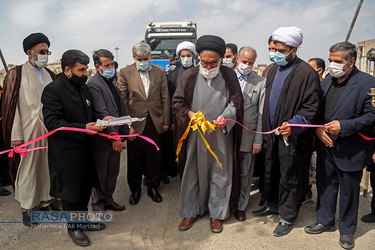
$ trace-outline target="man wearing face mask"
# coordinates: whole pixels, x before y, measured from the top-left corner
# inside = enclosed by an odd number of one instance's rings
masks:
[[[325,70],[325,63],[323,59],[319,58],[311,58],[308,62],[309,65],[313,67],[316,71],[318,73],[320,82],[323,80],[323,74]]]
[[[325,124],[325,128],[316,128],[315,133],[319,139],[317,143],[317,176],[316,180],[318,195],[316,210],[316,222],[304,228],[306,232],[314,234],[334,230],[335,226],[336,202],[339,194],[339,216],[340,246],[346,249],[353,249],[355,242],[353,236],[356,229],[359,203],[360,183],[364,168],[372,162],[373,142],[364,140],[358,133],[374,137],[373,129],[375,122],[375,109],[371,104],[371,97],[367,94],[371,88],[375,88],[375,78],[357,69],[355,65],[357,54],[356,46],[348,42],[340,42],[330,47],[329,63],[329,75],[321,83],[323,92],[322,103],[319,109],[319,118],[321,123]]]
[[[253,216],[266,216],[272,214],[280,214],[280,221],[273,232],[274,237],[284,236],[291,231],[293,223],[296,219],[307,188],[310,162],[312,150],[312,131],[304,128],[292,128],[286,124],[311,124],[315,119],[319,102],[318,94],[320,90],[318,76],[312,67],[297,57],[297,48],[302,44],[303,34],[298,27],[279,27],[273,34],[269,46],[269,58],[275,63],[269,69],[266,76],[265,97],[262,123],[263,131],[270,131],[280,126],[276,134],[264,135],[265,167],[265,176],[264,187],[260,204],[263,205],[267,200],[267,205],[263,208],[253,212]]]
[[[243,117],[243,98],[236,74],[229,67],[220,66],[220,59],[225,55],[225,43],[222,38],[211,35],[204,35],[197,40],[196,49],[200,56],[200,65],[187,70],[182,75],[173,98],[173,112],[175,116],[175,138],[177,143],[184,133],[191,119],[195,116],[196,112],[201,111],[205,116],[206,120],[213,122],[216,126],[215,132],[206,131],[204,136],[213,152],[217,155],[218,159],[222,164],[222,168],[208,150],[198,131],[190,131],[188,137],[183,142],[179,157],[178,165],[181,177],[180,200],[180,215],[183,219],[179,226],[179,230],[184,231],[191,227],[199,215],[201,216],[208,210],[210,218],[210,228],[213,233],[220,233],[223,229],[221,221],[228,217],[230,211],[236,211],[238,206],[239,188],[238,155],[242,131],[242,127],[224,119],[232,119],[242,123]],[[192,125],[197,121],[193,118]]]
[[[171,101],[170,103],[172,107],[172,98],[180,79],[183,72],[188,69],[194,66],[194,61],[196,53],[195,47],[194,43],[187,41],[179,43],[176,49],[176,55],[180,58],[181,66],[170,72],[167,78],[169,94]],[[165,183],[169,183],[170,181],[169,177],[173,177],[177,175],[178,169],[177,171],[176,161],[175,148],[173,136],[173,129],[174,125],[172,109],[171,107],[171,125],[169,130],[162,134],[162,140],[164,151],[163,149],[162,156],[163,173],[162,182]]]
[[[50,42],[44,34],[40,33],[33,33],[24,39],[23,44],[23,48],[28,57],[28,61],[21,66],[18,66],[8,72],[4,81],[3,104],[2,108],[4,140],[6,148],[16,147],[48,132],[43,123],[42,106],[40,101],[40,97],[44,87],[55,79],[55,75],[46,68],[48,60]],[[35,223],[30,223],[31,219],[31,210],[39,208],[46,211],[57,210],[51,203],[54,199],[49,195],[50,186],[47,150],[38,150],[29,153],[24,157],[17,154],[13,158],[9,158],[10,168],[10,173],[15,191],[15,198],[20,204],[24,224],[30,227],[35,226]],[[46,139],[32,144],[33,147],[42,147],[47,146]]]
[[[48,158],[50,170],[51,188],[50,193],[54,196],[62,199],[63,211],[88,211],[88,205],[91,194],[92,187],[98,187],[98,178],[94,163],[92,147],[92,135],[80,132],[64,131],[59,131],[48,137],[49,148],[48,149]],[[98,132],[106,128],[95,126],[95,119],[92,105],[93,99],[86,84],[87,80],[87,73],[89,57],[81,51],[77,50],[68,50],[62,55],[61,64],[63,72],[56,80],[44,88],[41,98],[45,126],[50,131],[62,127],[69,127],[87,129]],[[83,231],[97,231],[105,229],[105,225],[98,223],[83,224],[79,223],[68,223],[68,233],[74,243],[79,246],[88,246],[91,244],[89,239]]]
[[[255,49],[248,47],[242,47],[239,52],[239,56],[237,62],[237,66],[235,70],[240,84],[244,101],[244,118],[243,125],[246,127],[256,131],[262,132],[262,117],[264,100],[265,78],[252,71],[253,66],[257,56]],[[253,173],[255,161],[255,155],[261,151],[263,138],[261,134],[255,134],[243,128],[239,158],[239,162],[241,178],[241,191],[238,205],[238,209],[235,214],[235,218],[240,221],[245,221],[246,217],[245,211],[249,201]]]
[[[93,188],[92,197],[92,207],[94,211],[102,211],[108,209],[115,211],[120,211],[125,210],[125,206],[119,205],[114,201],[112,196],[115,190],[117,177],[118,177],[120,165],[120,154],[123,150],[123,146],[122,141],[112,140],[99,136],[95,136],[93,140],[94,150],[94,159],[99,178],[100,188]],[[115,86],[113,79],[115,76],[115,65],[113,53],[105,49],[99,49],[93,53],[94,64],[97,72],[89,81],[87,85],[93,97],[93,107],[97,118],[102,119],[107,116],[116,117],[127,115],[126,107],[121,98],[120,94]],[[115,133],[122,135],[128,134],[129,130],[127,125],[122,126],[108,127],[104,132],[108,134]]]
[[[226,43],[226,52],[223,59],[222,60],[222,65],[223,65],[232,69],[236,69],[238,56],[237,57],[237,52],[238,50],[237,45],[236,45],[232,43],[228,43],[227,45]]]
[[[133,123],[130,129],[130,134],[138,133],[154,140],[157,145],[161,145],[160,134],[168,130],[170,122],[170,102],[168,90],[166,74],[161,68],[150,64],[151,56],[151,50],[150,46],[142,42],[134,45],[132,50],[134,63],[120,70],[118,87],[123,100],[126,105],[128,113],[131,117],[146,118],[142,121]],[[154,146],[142,139],[129,138],[127,142],[128,150],[128,170],[127,174],[128,182],[131,191],[131,195],[129,199],[129,204],[136,205],[139,201],[141,193],[142,174],[147,180],[147,194],[155,202],[162,202],[162,198],[158,190],[161,180],[162,173],[161,160],[161,152],[156,150]]]

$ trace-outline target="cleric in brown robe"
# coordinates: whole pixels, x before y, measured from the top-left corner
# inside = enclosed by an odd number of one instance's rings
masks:
[[[187,70],[183,73],[173,98],[173,110],[175,117],[175,137],[178,142],[187,127],[192,115],[199,111],[203,113],[207,120],[215,120],[216,128],[214,132],[206,132],[205,137],[211,148],[223,164],[222,169],[204,145],[197,131],[192,131],[183,143],[179,158],[178,166],[182,177],[180,196],[180,215],[184,218],[178,228],[182,231],[189,229],[197,218],[209,210],[211,231],[215,233],[221,232],[223,228],[220,222],[229,216],[229,203],[232,211],[237,210],[240,182],[237,161],[242,132],[242,128],[233,122],[220,122],[222,118],[236,119],[241,124],[243,119],[243,102],[242,93],[236,75],[233,70],[220,65],[220,59],[225,53],[225,41],[217,36],[206,35],[199,38],[196,45],[196,49],[201,59],[200,65]]]
[[[48,132],[43,123],[42,107],[40,97],[44,87],[50,83],[56,76],[46,68],[48,61],[49,49],[50,43],[47,37],[41,33],[34,33],[23,39],[23,49],[29,60],[23,64],[12,69],[8,72],[4,81],[3,118],[3,128],[5,145],[6,149],[19,146]],[[15,191],[15,199],[19,202],[22,212],[22,216],[24,225],[32,227],[36,223],[30,223],[31,219],[31,210],[36,209],[47,211],[58,210],[51,203],[55,200],[49,195],[50,186],[47,150],[38,150],[29,153],[25,156],[20,157],[17,153],[15,158],[10,158],[10,173]],[[42,140],[31,144],[30,147],[43,147],[47,146],[46,140]]]

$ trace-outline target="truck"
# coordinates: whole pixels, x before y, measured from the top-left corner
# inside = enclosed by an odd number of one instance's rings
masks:
[[[150,22],[147,26],[145,34],[145,41],[151,48],[151,63],[163,67],[167,71],[169,71],[169,60],[173,58],[178,44],[184,41],[189,41],[195,44],[197,39],[197,24],[191,21],[186,22]]]

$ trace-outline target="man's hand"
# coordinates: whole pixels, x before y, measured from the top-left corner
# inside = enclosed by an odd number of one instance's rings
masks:
[[[257,154],[261,152],[262,146],[261,146],[254,144],[253,145],[253,155]]]
[[[170,128],[173,132],[174,130],[174,126],[175,128],[174,124],[171,124]]]
[[[86,129],[91,130],[97,132],[101,131],[107,127],[99,126],[95,126],[96,123],[95,122],[91,122],[86,124]],[[86,133],[92,135],[95,133]]]
[[[329,137],[325,131],[325,128],[321,127],[315,130],[315,133],[322,142],[328,147],[333,147],[333,142],[330,137]]]
[[[166,132],[169,128],[169,126],[167,125],[163,125],[163,132]]]
[[[341,126],[339,121],[337,120],[335,120],[330,122],[326,124],[325,125],[325,131],[329,133],[334,135],[338,135],[341,131]]]
[[[286,137],[290,136],[292,131],[291,132],[291,127],[289,126],[285,126],[290,123],[286,122],[283,122],[281,127],[279,129],[280,134],[285,137]]]
[[[372,157],[372,158],[375,164],[375,152]]]
[[[134,128],[132,127],[130,127],[129,131],[129,135],[134,134],[136,133]],[[128,137],[129,142],[130,141],[133,141],[137,138],[135,137]]]
[[[123,152],[123,142],[122,144],[121,140],[117,141],[113,141],[112,143],[113,151],[119,152]]]
[[[226,122],[225,118],[221,115],[219,115],[216,120],[213,121],[213,123],[214,123],[216,127],[220,128],[224,128],[226,126]]]
[[[189,111],[188,114],[189,120],[190,120],[194,117],[196,113],[192,111]],[[194,125],[196,122],[195,118],[191,123],[191,125]]]
[[[110,116],[105,116],[103,119],[103,121],[107,121],[115,118],[116,117]]]
[[[11,147],[17,147],[23,144],[24,143],[23,140],[18,140],[16,141],[11,141]]]

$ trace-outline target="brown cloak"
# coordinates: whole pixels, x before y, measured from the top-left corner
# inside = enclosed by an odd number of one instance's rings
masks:
[[[199,67],[197,66],[184,71],[182,75],[172,100],[172,109],[173,107],[175,130],[174,129],[176,145],[186,129],[190,120],[188,116],[192,101],[197,78],[199,71]],[[232,101],[236,110],[236,120],[241,123],[243,122],[243,113],[244,113],[242,92],[236,75],[232,69],[224,66],[220,66],[220,70],[224,79]],[[237,210],[240,191],[240,175],[238,163],[238,156],[241,143],[242,131],[242,127],[237,124],[234,127],[234,146],[233,173],[231,197],[230,206],[231,212],[235,212]],[[186,158],[186,150],[188,138],[184,140],[180,153],[178,165],[180,176],[182,176],[184,170]]]
[[[11,135],[15,113],[16,107],[18,103],[19,92],[21,80],[22,70],[22,64],[8,71],[3,84],[2,108],[2,112],[3,118],[2,117],[3,127],[3,132],[5,148],[6,150],[11,148]],[[17,174],[18,168],[20,161],[20,156],[16,153],[13,158],[9,158],[9,171],[13,187],[14,189],[14,182]],[[52,80],[57,79],[55,75],[52,71],[47,68],[45,68],[51,76]]]

